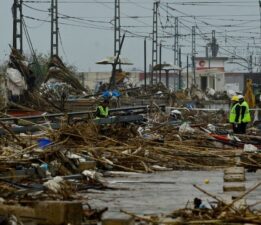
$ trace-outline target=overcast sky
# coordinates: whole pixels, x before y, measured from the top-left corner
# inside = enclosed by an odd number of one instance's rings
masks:
[[[159,38],[164,46],[162,56],[162,60],[168,62],[173,62],[173,53],[172,46],[174,41],[173,34],[174,17],[179,17],[179,22],[180,42],[181,43],[183,64],[184,66],[186,54],[191,54],[191,26],[197,26],[197,48],[198,56],[204,56],[205,46],[211,36],[211,31],[216,29],[216,35],[220,48],[220,56],[229,56],[234,55],[246,58],[252,53],[255,60],[260,53],[260,22],[259,5],[258,0],[203,0],[199,1],[191,0],[171,0],[167,1],[160,1],[159,14]],[[110,66],[96,65],[95,62],[113,54],[113,37],[114,0],[58,0],[59,4],[59,23],[61,39],[59,53],[65,62],[76,66],[79,71],[98,71],[111,70]],[[152,29],[152,18],[153,0],[121,0],[121,20],[122,30],[128,30],[122,51],[122,56],[128,58],[134,65],[125,68],[130,69],[134,67],[142,70],[144,54],[143,50],[144,36],[151,37]],[[23,12],[24,18],[26,24],[35,50],[40,53],[49,54],[50,49],[50,16],[48,12],[51,3],[47,0],[24,0]],[[11,7],[14,0],[0,0],[0,62],[7,60],[10,52],[9,44],[12,44],[12,18]],[[148,58],[146,62],[151,63],[151,53],[152,43],[148,38],[147,45]],[[24,48],[25,54],[30,54],[26,38],[24,36]]]

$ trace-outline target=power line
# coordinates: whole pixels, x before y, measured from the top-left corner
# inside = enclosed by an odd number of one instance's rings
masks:
[[[112,30],[112,27],[108,28],[110,27],[106,27],[102,26],[103,27],[96,26],[92,26],[80,25],[68,23],[63,22],[59,22],[59,24],[64,25],[70,26],[73,27],[86,28],[101,30]],[[24,18],[30,19],[35,21],[39,21],[49,23],[51,23],[51,21],[49,20],[37,18],[29,16],[24,15]]]
[[[62,38],[60,32],[60,30],[58,30],[58,33],[60,44],[62,48],[63,53],[67,61],[68,61],[68,57],[65,51],[65,49],[63,45]]]
[[[208,28],[213,29],[213,27],[217,28],[217,38],[229,38],[229,46],[225,46],[229,48],[235,47],[235,43],[240,46],[241,43],[244,47],[251,38],[256,39],[259,33],[255,32],[257,26],[255,25],[258,21],[257,16],[252,14],[216,14],[206,15],[208,14],[192,15],[179,9],[180,7],[177,3],[185,3],[182,1],[176,2],[164,2],[160,3],[160,8],[164,13],[159,13],[159,19],[160,23],[159,30],[159,37],[167,39],[173,37],[173,33],[170,29],[174,28],[173,23],[165,24],[164,22],[171,18],[178,17],[181,25],[179,37],[181,38],[181,43],[186,43],[189,37],[191,37],[191,25],[197,25],[201,32],[197,32],[196,36],[202,35],[202,39],[196,41],[204,42],[208,40],[211,33]],[[101,30],[113,30],[112,24],[110,22],[111,17],[97,17],[97,15],[90,17],[82,17],[63,14],[59,14],[59,20],[68,21],[60,24],[64,26],[72,26],[82,28]],[[151,32],[147,29],[151,29],[152,24],[147,22],[152,16],[139,15],[134,11],[136,15],[131,16],[129,12],[127,14],[122,13],[121,18],[124,18],[124,22],[121,27],[121,30],[128,30],[129,37],[143,38],[144,36],[149,37]],[[59,0],[59,3],[74,5],[74,3],[81,4],[100,4],[113,11],[114,0],[97,0],[76,1],[68,0]],[[234,5],[247,3],[244,1],[225,1],[194,1],[196,7],[200,7],[207,4],[217,7],[222,7],[229,4]],[[129,1],[120,1],[124,4],[131,4],[147,11],[153,10],[145,4],[151,4],[151,1],[137,1],[131,0]],[[51,1],[31,1],[23,0],[27,3],[47,3]],[[48,12],[48,10],[39,9],[29,6],[40,12]],[[136,21],[132,24],[128,23],[128,21]],[[226,30],[226,36],[224,33],[226,28],[231,28]],[[251,6],[257,3],[251,2]],[[205,46],[200,44],[199,43],[199,47]],[[221,44],[225,41],[220,40]],[[179,5],[184,8],[185,6]],[[99,18],[105,18],[103,19],[97,19]]]
[[[24,6],[33,10],[41,12],[49,12],[47,13],[51,12],[48,10],[44,10],[37,8],[33,7],[23,3]]]

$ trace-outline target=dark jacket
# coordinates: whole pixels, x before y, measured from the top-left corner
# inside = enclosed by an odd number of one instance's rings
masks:
[[[235,121],[237,123],[241,122],[239,121],[240,115],[240,105],[238,104],[235,109],[236,114]]]

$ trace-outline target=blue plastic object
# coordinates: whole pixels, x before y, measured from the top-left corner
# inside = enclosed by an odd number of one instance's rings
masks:
[[[121,96],[121,93],[117,90],[113,90],[112,92],[112,96],[119,97]]]
[[[39,166],[46,171],[48,170],[48,164],[46,163],[44,163]]]
[[[105,98],[110,98],[112,95],[113,94],[109,91],[105,91],[102,93],[102,97]]]
[[[196,106],[195,105],[192,101],[191,103],[186,104],[186,108],[191,109],[192,109]]]
[[[52,141],[46,138],[42,138],[37,140],[38,144],[39,147],[44,149],[46,147],[50,145],[51,143],[52,145]]]

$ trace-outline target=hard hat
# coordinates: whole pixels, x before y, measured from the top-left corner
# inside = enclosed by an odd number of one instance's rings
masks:
[[[173,110],[169,113],[172,115],[176,115],[175,114],[181,115],[182,113],[178,110]]]
[[[245,98],[243,97],[245,96],[241,95],[236,96],[238,97],[238,100],[243,99]]]
[[[232,95],[231,101],[238,101],[239,100],[238,96],[234,95],[233,97]]]

